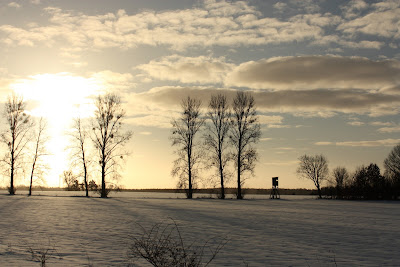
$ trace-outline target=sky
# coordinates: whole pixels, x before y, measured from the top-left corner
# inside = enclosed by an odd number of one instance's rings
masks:
[[[178,180],[171,176],[172,163],[175,157],[171,143],[171,119],[179,116],[181,99],[190,96],[200,99],[206,108],[211,94],[223,93],[231,100],[238,90],[253,92],[263,133],[257,146],[259,157],[254,176],[245,181],[245,187],[270,188],[272,176],[279,176],[280,188],[313,188],[313,182],[299,179],[295,173],[300,155],[324,154],[328,158],[330,170],[341,165],[353,172],[358,166],[376,163],[383,169],[383,161],[394,146],[399,143],[400,121],[400,1],[290,1],[274,1],[252,0],[247,1],[181,0],[166,1],[158,0],[82,0],[0,0],[0,100],[3,104],[11,92],[22,94],[28,105],[28,112],[34,117],[44,116],[49,122],[49,137],[48,148],[52,155],[46,159],[51,167],[46,177],[48,186],[60,185],[59,175],[68,168],[67,136],[72,118],[78,116],[89,118],[93,112],[93,97],[106,91],[118,93],[122,96],[126,113],[126,127],[135,133],[127,147],[132,154],[126,160],[119,184],[127,188],[174,188]],[[0,182],[9,183],[9,178],[3,177]],[[99,175],[93,171],[91,175],[94,179]],[[228,185],[234,186],[235,176]],[[20,184],[28,181],[20,177]]]

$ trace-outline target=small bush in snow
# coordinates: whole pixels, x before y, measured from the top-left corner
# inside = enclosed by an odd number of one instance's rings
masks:
[[[139,237],[133,237],[132,243],[128,252],[128,258],[134,261],[141,260],[145,260],[154,266],[163,267],[171,266],[192,267],[208,266],[215,258],[218,253],[226,243],[226,239],[224,239],[213,248],[210,246],[208,241],[200,245],[195,243],[195,242],[189,245],[185,244],[180,231],[176,223],[170,224],[165,224],[159,223],[147,230],[140,226],[143,232]],[[208,254],[204,252],[208,250]]]

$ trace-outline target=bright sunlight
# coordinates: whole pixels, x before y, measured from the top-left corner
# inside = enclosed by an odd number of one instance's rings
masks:
[[[70,128],[73,118],[77,117],[86,118],[92,115],[94,108],[93,101],[93,97],[101,92],[101,86],[96,80],[72,75],[68,73],[59,73],[57,74],[42,74],[30,76],[30,79],[22,79],[10,86],[15,92],[23,96],[28,105],[27,109],[34,118],[43,117],[47,119],[48,125],[47,133],[50,139],[47,145],[47,149],[50,155],[48,158],[49,171],[45,177],[48,186],[62,186],[62,182],[60,176],[64,170],[68,169],[68,153],[66,150],[69,140],[67,133]]]

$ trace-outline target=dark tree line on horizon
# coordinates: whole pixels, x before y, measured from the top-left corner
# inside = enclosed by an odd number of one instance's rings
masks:
[[[322,155],[308,156],[310,155],[304,155],[299,158],[300,162],[297,171],[300,177],[313,181],[318,191],[319,199],[324,195],[328,197],[340,199],[373,200],[397,200],[400,196],[400,144],[397,144],[384,161],[385,173],[382,175],[378,164],[372,163],[367,166],[359,166],[352,174],[344,167],[339,166],[333,169],[332,173],[329,172],[327,159]],[[321,184],[326,181],[329,183],[327,187],[321,187]]]

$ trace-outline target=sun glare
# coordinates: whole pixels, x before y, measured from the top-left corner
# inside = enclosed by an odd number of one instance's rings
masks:
[[[23,79],[10,86],[18,94],[22,95],[27,103],[28,112],[34,117],[43,117],[47,119],[48,123],[47,135],[51,138],[47,144],[47,149],[50,154],[48,164],[50,168],[46,178],[48,186],[56,186],[63,185],[60,176],[64,170],[68,169],[68,153],[66,149],[70,140],[66,134],[71,127],[72,119],[76,117],[87,118],[93,114],[94,107],[92,97],[101,92],[101,85],[96,81],[92,79],[77,76],[73,76],[67,73],[61,73],[57,74],[43,74],[31,76],[29,79]]]

